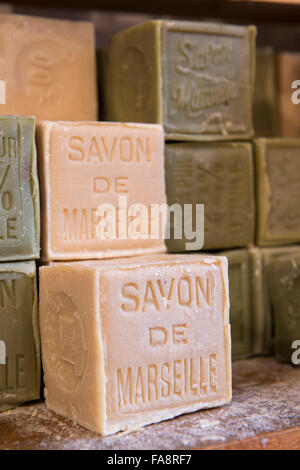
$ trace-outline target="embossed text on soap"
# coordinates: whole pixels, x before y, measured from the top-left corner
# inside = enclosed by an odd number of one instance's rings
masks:
[[[7,245],[16,244],[22,234],[22,216],[21,205],[20,182],[20,162],[19,143],[17,137],[12,135],[2,135],[0,138],[0,246]]]
[[[245,51],[245,37],[238,33],[217,33],[208,31],[180,31],[170,27],[165,30],[164,43],[165,52],[170,59],[165,66],[166,79],[164,85],[167,99],[164,110],[168,133],[180,125],[181,132],[211,134],[242,133],[246,131],[248,123],[245,95],[247,86],[248,74]]]
[[[131,414],[140,411],[176,406],[183,406],[187,403],[216,400],[223,394],[225,368],[224,363],[224,334],[222,310],[223,306],[219,288],[221,282],[221,275],[217,264],[199,266],[191,264],[181,269],[177,266],[168,266],[163,270],[148,274],[146,269],[140,270],[139,277],[130,273],[114,282],[114,291],[118,303],[115,311],[106,316],[104,327],[107,333],[111,327],[115,325],[114,338],[110,337],[107,360],[108,374],[108,407],[112,420],[123,414]],[[122,338],[126,338],[127,350],[126,359],[116,353],[115,343],[117,339],[119,352],[124,347]]]

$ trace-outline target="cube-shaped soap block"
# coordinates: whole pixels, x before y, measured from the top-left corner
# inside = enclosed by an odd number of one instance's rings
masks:
[[[291,244],[300,241],[300,208],[299,204],[300,192],[300,139],[293,139],[273,138],[267,139],[261,138],[256,140],[255,144],[257,209],[257,220],[256,241],[259,246]]]
[[[300,257],[300,249],[297,254],[294,253],[274,259],[268,266],[268,274],[272,307],[274,312],[275,348],[275,356],[280,360],[292,363],[299,366],[300,352]]]
[[[255,27],[236,26],[198,22],[187,22],[161,20],[147,22],[121,32],[114,36],[107,52],[106,73],[107,90],[106,95],[107,103],[106,108],[108,120],[157,123],[163,124],[167,140],[220,140],[247,139],[253,134],[252,121],[252,104],[254,84],[255,52]]]
[[[0,63],[0,92],[1,114],[35,115],[38,121],[43,119],[58,120],[97,120],[96,54],[93,23],[89,22],[68,21],[17,15],[1,14],[0,19],[1,36],[0,41],[1,46]]]
[[[36,271],[35,262],[22,262],[0,263],[0,411],[4,411],[23,403],[34,400],[39,398],[41,385],[40,376],[40,349],[38,315],[38,302],[36,280]]]
[[[87,122],[54,122],[44,121],[37,126],[37,136],[42,204],[42,259],[47,260],[67,260],[107,258],[165,251],[163,223],[159,224],[159,217],[152,223],[151,215],[153,206],[166,203],[164,172],[164,140],[162,127],[158,125]]]
[[[196,204],[204,204],[204,249],[222,249],[248,246],[254,239],[254,220],[255,222],[253,167],[252,146],[247,143],[209,143],[203,144],[191,143],[166,144],[165,157],[165,163],[167,198],[169,206],[180,204],[183,214],[188,208],[187,204],[193,204],[193,228],[196,229]],[[171,218],[170,239],[166,241],[169,252],[184,252],[189,241],[185,235],[184,224],[182,230],[183,236],[179,237],[173,229],[174,223]]]
[[[0,116],[0,261],[26,260],[38,258],[40,250],[40,212],[35,140],[35,117]]]
[[[231,359],[227,260],[223,257],[192,255],[154,255],[113,260],[54,263],[40,269],[40,317],[46,403],[50,409],[92,430],[105,435],[124,430],[135,430],[144,425],[171,418],[184,413],[229,403],[231,396]]]
[[[251,281],[251,265],[250,254],[248,250],[232,250],[219,253],[228,258],[229,291],[230,295],[230,317],[232,348],[232,355],[233,359],[239,359],[248,357],[253,355],[253,325],[252,304]]]
[[[270,264],[283,257],[288,256],[292,258],[300,255],[300,247],[296,245],[291,246],[273,247],[263,249],[254,247],[250,249],[251,265],[251,286],[252,298],[253,320],[253,334],[254,346],[253,344],[254,353],[258,355],[269,355],[273,353],[274,349],[274,310],[272,306],[270,287],[270,277],[268,273],[268,269]]]

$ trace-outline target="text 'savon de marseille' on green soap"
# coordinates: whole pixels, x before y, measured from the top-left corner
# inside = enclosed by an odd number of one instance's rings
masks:
[[[106,76],[107,90],[107,119],[117,121],[158,123],[163,124],[167,140],[215,140],[248,139],[252,134],[252,103],[254,84],[255,52],[255,27],[246,27],[196,22],[151,21],[121,32],[113,38],[108,51]]]
[[[35,259],[39,257],[40,243],[40,222],[39,189],[37,174],[35,138],[35,117],[0,116],[0,261],[6,261]]]
[[[230,300],[230,316],[232,347],[232,357],[235,359],[248,357],[253,354],[253,324],[251,298],[251,285],[250,278],[251,276],[250,255],[248,250],[243,249],[241,250],[233,250],[220,253],[222,255],[227,257],[228,261],[229,286]]]
[[[256,51],[256,60],[255,87],[253,109],[253,116],[255,132],[255,136],[270,137],[278,135],[279,124],[278,121],[278,107],[277,103],[278,99],[278,95],[276,87],[275,64],[275,58],[274,51],[269,46],[264,48],[258,48]]]
[[[293,362],[292,357],[295,349],[300,347],[300,254],[298,250],[298,255],[293,254],[280,257],[272,261],[268,267],[268,273],[272,305],[274,313],[275,333],[275,355],[278,359],[289,362]]]
[[[253,242],[254,236],[254,192],[252,146],[247,143],[209,143],[205,144],[191,143],[179,143],[177,144],[167,144],[165,150],[165,160],[167,199],[170,206],[175,203],[181,206],[184,214],[184,204],[200,204],[204,204],[204,249],[221,249],[247,246]],[[176,239],[172,229],[172,218],[171,221],[171,239],[166,241],[169,252],[183,252],[188,241],[184,236],[180,239]]]
[[[40,398],[40,352],[38,318],[38,306],[35,262],[0,263],[0,412],[23,403]]]
[[[259,246],[290,244],[300,241],[300,206],[299,202],[300,196],[300,139],[287,139],[276,138],[272,139],[256,139],[255,144],[257,207],[257,226],[256,241]]]

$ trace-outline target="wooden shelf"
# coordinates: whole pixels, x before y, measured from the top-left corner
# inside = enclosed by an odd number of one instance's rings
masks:
[[[255,358],[233,363],[233,399],[230,405],[186,415],[167,421],[146,427],[135,433],[102,438],[47,410],[43,402],[22,407],[0,414],[0,450],[9,449],[82,449],[108,450],[161,449],[171,450],[186,449],[300,449],[300,368],[276,362],[273,358]]]
[[[16,6],[17,10],[26,11],[26,8],[34,7],[39,9],[43,8],[60,9],[89,9],[105,11],[113,11],[143,13],[159,16],[163,15],[184,17],[197,19],[206,18],[219,18],[231,22],[244,22],[248,23],[253,22],[300,22],[300,6],[299,1],[292,0],[288,2],[282,0],[278,1],[218,0],[186,0],[178,2],[171,0],[153,0],[150,2],[142,2],[139,0],[118,0],[86,0],[82,2],[78,0],[16,0],[11,2]]]

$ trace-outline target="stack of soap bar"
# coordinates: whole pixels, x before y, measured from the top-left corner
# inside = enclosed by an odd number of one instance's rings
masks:
[[[257,207],[257,226],[256,241],[258,246],[289,244],[300,241],[300,208],[299,204],[300,192],[300,160],[299,156],[300,148],[300,139],[286,139],[274,138],[272,139],[257,139],[255,143]]]
[[[49,408],[104,436],[123,430],[135,430],[144,425],[171,418],[180,414],[227,403],[231,400],[231,360],[227,260],[223,257],[192,255],[153,255],[125,259],[60,263],[53,263],[49,266],[40,268],[40,315],[46,403]]]
[[[249,250],[241,249],[243,250],[236,250],[226,251],[220,254],[227,257],[228,261],[229,286],[230,300],[230,318],[232,346],[232,357],[235,359],[245,358],[253,355],[253,325],[252,304],[251,279],[252,274],[251,267],[251,262]]]
[[[1,114],[35,115],[38,120],[44,119],[59,120],[97,120],[96,58],[95,57],[94,28],[92,23],[65,21],[15,15],[0,15],[0,66],[1,74],[0,79],[6,83],[6,104],[1,104]]]
[[[39,189],[37,175],[35,136],[35,121],[34,117],[0,116],[0,260],[5,261],[34,259],[39,257],[40,245],[40,222]]]
[[[278,95],[276,87],[275,58],[274,52],[271,48],[268,47],[264,48],[258,48],[256,51],[256,59],[255,88],[253,108],[253,117],[255,132],[255,136],[272,137],[278,135]]]
[[[272,354],[274,350],[274,314],[272,306],[270,290],[270,282],[271,278],[268,274],[269,265],[279,259],[286,256],[292,258],[300,255],[300,247],[296,245],[294,246],[287,246],[261,249],[259,248],[250,248],[251,262],[251,287],[253,302],[253,337],[254,341],[253,348],[255,354],[261,355]]]
[[[40,398],[40,351],[38,317],[38,304],[36,280],[36,270],[34,262],[0,263],[0,327],[1,363],[5,357],[5,364],[0,364],[0,412],[23,403]]]
[[[254,53],[256,28],[207,23],[166,21],[147,22],[124,31],[113,37],[108,53],[106,77],[107,87],[107,119],[117,121],[160,123],[163,124],[167,140],[217,140],[248,139],[252,134],[252,104],[254,81],[255,58]]]
[[[254,204],[254,191],[252,149],[250,143],[235,143],[210,143],[206,144],[188,143],[166,144],[165,155],[166,182],[168,205],[179,203],[184,211],[184,204],[204,204],[204,249],[220,249],[246,246],[254,242],[254,221],[255,217]],[[172,238],[166,241],[169,251],[174,252],[184,251],[187,240],[183,235],[182,239]]]
[[[299,93],[297,93],[298,86],[294,90],[292,87],[292,83],[297,80],[299,80],[300,74],[300,54],[296,53],[279,53],[277,57],[277,77],[279,101],[280,135],[284,137],[300,137],[300,106],[292,102],[292,96],[295,91],[296,93],[296,97],[299,101]]]
[[[275,339],[275,355],[278,359],[292,363],[292,356],[296,348],[300,349],[300,292],[299,288],[300,284],[300,248],[297,253],[292,253],[273,260],[268,267],[268,274],[270,289],[270,294],[274,313]],[[296,340],[298,344],[293,344]]]
[[[42,248],[42,259],[47,260],[63,260],[103,258],[165,251],[162,229],[152,236],[149,209],[152,204],[161,204],[166,203],[164,175],[164,148],[163,131],[160,125],[83,122],[50,122],[46,121],[37,126],[37,136],[42,202],[42,225],[43,229]],[[135,222],[139,226],[145,230],[137,240],[131,236],[130,229]],[[108,224],[107,238],[98,228],[106,219]],[[105,204],[112,206],[100,215],[98,207]],[[143,205],[144,212],[136,207],[134,212],[134,205]],[[143,216],[146,223],[141,222]]]

